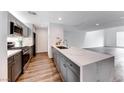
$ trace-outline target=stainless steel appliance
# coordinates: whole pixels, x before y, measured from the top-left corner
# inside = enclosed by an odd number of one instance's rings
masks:
[[[14,22],[10,22],[10,34],[14,34],[22,36],[23,34],[23,28],[20,26],[16,24],[16,26]]]
[[[30,58],[29,47],[23,47],[22,49],[23,55],[22,59],[23,57],[22,61],[23,59],[22,66],[23,68],[27,62],[28,62]]]

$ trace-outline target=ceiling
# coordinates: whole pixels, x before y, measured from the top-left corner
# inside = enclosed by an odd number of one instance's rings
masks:
[[[121,25],[124,25],[124,11],[33,11],[37,13],[37,15],[32,15],[30,14],[26,11],[19,11],[14,12],[10,11],[10,12],[23,22],[25,23],[29,23],[34,24],[37,28],[42,27],[47,27],[49,23],[58,23],[68,26],[77,27],[79,29],[92,29],[109,27]],[[62,18],[62,21],[58,20],[58,18]]]

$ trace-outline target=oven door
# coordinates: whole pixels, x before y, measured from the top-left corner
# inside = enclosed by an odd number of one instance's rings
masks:
[[[22,67],[26,66],[25,65],[29,60],[30,59],[30,55],[28,51],[27,52],[23,54],[23,60]]]

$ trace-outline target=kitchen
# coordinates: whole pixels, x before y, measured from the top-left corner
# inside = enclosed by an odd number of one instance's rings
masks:
[[[17,78],[21,75],[19,74],[23,74],[29,63],[31,58],[34,56],[35,56],[35,51],[32,50],[35,50],[35,41],[34,43],[35,38],[34,37],[35,33],[32,32],[30,28],[25,25],[12,15],[9,12],[8,17],[8,22],[10,29],[9,27],[7,40],[8,54],[8,80],[9,82],[13,82],[17,80]]]
[[[52,82],[58,82],[62,81],[67,82],[104,82],[123,81],[123,71],[121,70],[123,67],[123,61],[122,57],[118,58],[123,52],[118,51],[119,47],[116,46],[117,42],[116,38],[116,31],[118,30],[123,31],[123,19],[122,17],[124,13],[122,12],[116,13],[118,12],[99,12],[101,11],[93,12],[74,12],[39,12],[26,11],[22,12],[17,12],[13,13],[9,12],[3,12],[1,19],[3,23],[6,20],[4,27],[7,26],[7,29],[3,28],[7,32],[2,34],[6,34],[7,44],[3,42],[8,48],[4,48],[7,52],[6,57],[8,54],[7,60],[7,64],[4,63],[5,67],[4,69],[3,78],[1,76],[1,81],[3,80],[11,82],[45,82],[43,81]],[[29,18],[32,24],[27,24],[20,21],[25,18]],[[111,53],[105,52],[106,51],[116,51]],[[121,49],[123,50],[123,43],[122,45]],[[15,14],[20,14],[20,17]],[[109,20],[103,20],[102,18],[107,19]],[[41,22],[45,24],[40,25]],[[112,19],[111,15],[114,15]],[[119,18],[117,21],[117,16]],[[118,66],[121,67],[122,68],[118,68]],[[84,22],[87,21],[87,24]],[[96,51],[94,51],[95,49],[96,47]],[[103,47],[103,49],[100,48]],[[82,20],[79,19],[84,19]],[[76,25],[79,24],[81,25]],[[112,49],[114,50],[109,50]]]

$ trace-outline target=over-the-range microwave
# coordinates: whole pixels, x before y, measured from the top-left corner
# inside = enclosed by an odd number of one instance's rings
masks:
[[[10,22],[10,34],[14,34],[22,36],[23,34],[23,28],[14,24],[14,22]]]

